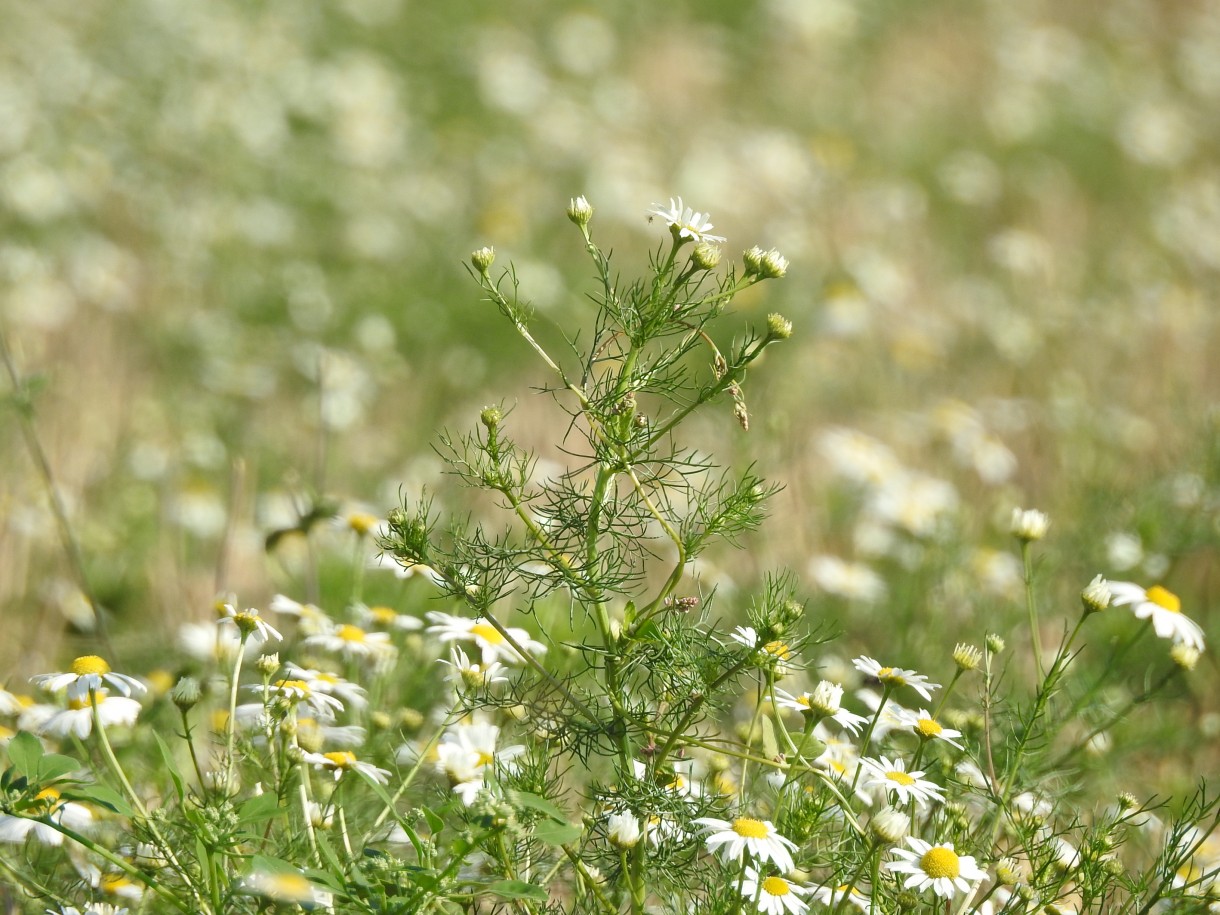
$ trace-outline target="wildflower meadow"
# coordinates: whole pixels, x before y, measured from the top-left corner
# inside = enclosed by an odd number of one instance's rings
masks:
[[[1220,8],[1213,3],[880,2],[624,3],[608,10],[545,2],[507,12],[353,0],[309,10],[283,2],[123,0],[113,5],[0,3],[0,649],[0,910],[17,915],[315,912],[422,915],[901,915],[1187,915],[1220,911],[1220,736],[1214,571],[1220,547],[1219,137],[1209,115],[1220,95]]]

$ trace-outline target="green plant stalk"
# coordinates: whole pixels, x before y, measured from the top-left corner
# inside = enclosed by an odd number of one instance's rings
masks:
[[[895,688],[893,684],[883,682],[882,689],[882,694],[877,709],[867,727],[860,743],[862,753],[867,753],[869,742],[887,702]],[[851,792],[855,791],[862,769],[858,765],[851,784]]]
[[[197,889],[191,882],[185,869],[151,817],[143,802],[132,786],[115,755],[99,713],[96,689],[89,689],[89,695],[94,727],[103,756],[108,766],[118,780],[167,860],[171,862],[191,891],[200,907],[201,913],[211,913]]]
[[[318,848],[316,835],[310,809],[309,782],[309,773],[308,768],[303,759],[298,761],[297,765],[299,780],[299,799],[306,832],[313,858],[316,866],[321,867],[322,863]]]
[[[460,707],[460,701],[449,713],[438,729],[433,734],[425,745],[414,765],[408,772],[390,798],[390,803],[384,807],[365,836],[363,844],[367,845],[372,837],[394,811],[394,806],[410,786],[422,768],[427,757],[433,748],[440,740],[447,729],[461,717]]]
[[[844,889],[835,906],[832,915],[840,915],[853,890],[866,868],[870,867],[871,862],[878,857],[876,843],[872,844],[868,854],[860,863],[844,885]]]
[[[606,915],[617,915],[617,909],[606,896],[597,880],[593,878],[577,851],[566,844],[560,847],[575,869],[580,875],[596,900]]]
[[[7,862],[4,857],[0,855],[0,870],[8,874],[12,887],[21,886],[30,895],[54,901],[61,909],[65,909],[70,905],[69,901],[38,881],[33,877],[22,873]]]
[[[1021,548],[1025,594],[1031,636],[1031,640],[1037,678],[1040,682],[1044,680],[1044,670],[1039,629],[1037,608],[1033,585],[1033,568],[1030,541],[1022,539]]]
[[[236,710],[241,668],[243,662],[245,649],[249,636],[249,632],[243,629],[239,629],[240,639],[232,672],[228,705],[228,717],[226,721],[226,744],[224,774],[225,772],[224,784],[229,784],[232,776],[234,761],[234,750],[236,726]]]

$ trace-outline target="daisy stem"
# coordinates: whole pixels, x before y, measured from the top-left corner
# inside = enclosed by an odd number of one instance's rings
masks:
[[[94,728],[106,763],[119,781],[161,851],[187,884],[200,907],[202,912],[211,912],[197,890],[188,878],[188,873],[178,860],[172,848],[161,833],[143,802],[131,784],[115,755],[101,718],[96,689],[89,689],[89,698],[93,713]],[[142,874],[136,874],[142,882],[146,879]]]
[[[617,909],[604,893],[599,884],[593,877],[580,857],[578,852],[568,845],[563,845],[561,848],[592,894],[607,915],[617,915]]]
[[[335,810],[344,849],[348,856],[349,860],[353,857],[353,853],[348,830],[343,806],[338,803],[336,797],[339,789],[337,787],[330,800],[330,806]]]
[[[761,715],[764,687],[761,679],[757,690],[755,706],[746,733],[746,746],[748,750],[752,744],[754,733]],[[748,784],[747,773],[749,760],[742,760],[741,783],[739,787],[739,799],[744,803]]]
[[[883,683],[881,697],[877,709],[869,723],[861,740],[861,753],[867,753],[869,742],[887,702],[894,689],[894,685],[889,683]],[[857,766],[851,785],[851,790],[854,794],[863,767]]]
[[[422,768],[425,761],[433,748],[441,739],[446,730],[462,716],[460,698],[457,704],[450,711],[438,729],[434,732],[420,752],[414,765],[390,797],[389,802],[382,810],[367,833],[363,843],[367,845],[373,835],[393,812],[396,804],[409,787]]]
[[[1037,679],[1041,683],[1044,678],[1044,669],[1042,659],[1037,609],[1033,585],[1033,567],[1030,541],[1022,539],[1021,544],[1021,549],[1026,600]]]
[[[226,723],[225,779],[223,784],[228,784],[232,776],[236,723],[236,709],[240,675],[246,644],[249,637],[249,632],[242,629],[240,633],[240,639],[231,679],[228,709],[228,716]]]
[[[351,603],[354,605],[362,602],[363,588],[365,573],[365,536],[357,533],[353,559],[353,578],[351,596]]]
[[[932,712],[932,717],[938,720],[940,712],[943,708],[947,699],[953,690],[956,684],[964,672],[959,667],[955,672],[949,684],[945,687],[939,700]]]
[[[198,758],[192,735],[192,729],[189,720],[187,709],[180,709],[180,713],[183,725],[183,738],[187,744],[188,749],[199,785],[201,789],[205,789],[205,783],[202,768]]]
[[[835,906],[832,915],[839,915],[852,893],[864,870],[870,866],[878,857],[876,853],[876,844],[875,841],[867,856],[858,865],[848,881],[842,886],[842,893]]]
[[[317,841],[310,809],[309,784],[309,773],[308,768],[303,759],[297,763],[299,778],[299,797],[303,818],[310,847],[316,865],[320,868],[322,864],[318,849]]]

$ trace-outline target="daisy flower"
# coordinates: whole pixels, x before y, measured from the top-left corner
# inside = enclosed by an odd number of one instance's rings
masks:
[[[931,888],[937,896],[948,899],[957,891],[965,893],[970,890],[972,882],[984,879],[987,874],[977,866],[974,858],[970,856],[960,856],[955,852],[953,843],[931,844],[918,838],[908,837],[907,842],[911,850],[896,848],[892,851],[903,860],[886,863],[886,869],[897,874],[906,874],[905,888],[920,891]]]
[[[271,611],[281,616],[296,617],[300,622],[301,630],[308,634],[315,634],[327,630],[332,624],[331,620],[322,609],[313,604],[307,604],[299,602],[283,594],[275,594],[271,600],[268,607]]]
[[[331,770],[337,782],[345,772],[352,771],[370,780],[382,785],[387,784],[391,774],[388,770],[377,767],[369,763],[360,761],[353,752],[345,750],[322,753],[303,753],[302,759],[316,768]]]
[[[338,698],[346,707],[361,709],[367,705],[367,693],[364,688],[332,673],[313,669],[304,669],[290,662],[285,667],[286,679],[303,681],[310,691]]]
[[[90,692],[102,690],[104,685],[111,687],[126,697],[134,692],[141,695],[145,690],[145,686],[135,678],[114,672],[103,658],[95,655],[89,655],[75,658],[69,672],[33,676],[30,681],[50,692],[57,692],[66,688],[69,700],[87,698]]]
[[[1109,582],[1109,589],[1113,597],[1112,603],[1116,606],[1129,605],[1137,618],[1150,619],[1158,637],[1172,640],[1200,651],[1204,649],[1204,634],[1199,625],[1182,614],[1180,597],[1159,585],[1146,589],[1132,582]]]
[[[83,740],[91,733],[93,726],[93,708],[88,698],[69,699],[69,708],[55,712],[37,727],[38,734],[64,739],[71,734]],[[103,690],[94,694],[97,708],[97,716],[103,727],[134,725],[142,707],[138,701],[124,697],[111,697]]]
[[[770,876],[762,877],[754,868],[747,866],[744,873],[744,879],[741,884],[741,892],[743,899],[757,901],[757,911],[771,915],[801,915],[808,910],[808,903],[799,898],[807,893],[809,889],[790,882],[779,876]]]
[[[853,660],[853,666],[862,673],[877,680],[886,686],[909,686],[917,692],[926,700],[931,701],[931,690],[940,689],[940,685],[929,682],[927,677],[914,671],[891,667],[883,667],[878,661],[866,656],[862,656]]]
[[[401,614],[390,607],[379,605],[369,607],[360,603],[354,608],[361,625],[367,628],[378,627],[382,629],[393,630],[415,631],[423,628],[423,622],[416,617],[405,614]]]
[[[790,852],[798,846],[778,833],[771,822],[741,816],[731,822],[713,818],[701,818],[694,821],[709,831],[706,841],[708,851],[714,854],[718,848],[722,851],[721,858],[727,862],[735,862],[741,859],[743,852],[747,851],[762,863],[772,861],[781,872],[786,873],[794,870],[794,863]]]
[[[496,749],[500,728],[484,721],[471,724],[458,724],[446,731],[437,747],[436,769],[447,776],[455,793],[459,794],[466,806],[470,806],[485,786],[488,770],[498,764],[502,765],[525,751],[524,746],[517,745]]]
[[[962,736],[960,731],[942,726],[926,708],[914,711],[904,709],[901,715],[902,727],[908,728],[923,740],[929,740],[936,739],[943,740],[957,748],[964,750],[963,746],[955,739]]]
[[[462,686],[469,689],[482,689],[497,683],[507,682],[508,678],[503,675],[504,667],[498,662],[482,665],[472,662],[460,647],[453,645],[450,652],[450,660],[440,659],[439,662],[453,668],[447,678],[455,687]]]
[[[86,806],[78,803],[60,800],[60,792],[54,788],[45,788],[35,796],[36,806],[28,811],[28,816],[0,814],[0,842],[12,844],[23,844],[31,835],[38,843],[49,846],[61,846],[64,839],[63,834],[40,820],[47,817],[77,832],[86,832],[93,826],[94,817]]]
[[[814,715],[820,718],[830,718],[847,730],[854,734],[858,734],[866,719],[841,707],[843,687],[828,681],[820,681],[812,693],[804,692],[798,696],[794,696],[781,689],[776,689],[777,704],[781,707]]]
[[[105,903],[91,903],[82,911],[73,906],[67,906],[60,910],[49,909],[45,910],[46,915],[128,915],[129,910],[125,907],[120,907]]]
[[[342,701],[326,693],[312,688],[309,683],[302,679],[284,678],[275,681],[265,687],[261,684],[254,684],[248,687],[251,691],[262,693],[265,704],[281,697],[298,705],[298,714],[303,706],[313,715],[328,721],[333,719],[337,712],[342,712],[344,708]]]
[[[868,912],[871,904],[871,898],[853,886],[846,884],[840,884],[836,886],[821,886],[813,889],[811,897],[833,912],[837,912],[840,902],[845,901],[863,912]]]
[[[233,604],[226,603],[219,605],[218,609],[221,614],[218,624],[223,627],[226,623],[235,626],[239,634],[247,638],[252,635],[257,636],[258,640],[263,643],[271,640],[282,641],[282,634],[261,617],[258,610],[252,608],[241,611],[237,611]]]
[[[629,812],[621,811],[610,814],[607,818],[606,825],[607,837],[612,844],[620,848],[631,848],[638,844],[642,834],[639,819]]]
[[[330,908],[334,895],[321,889],[302,874],[294,871],[274,872],[256,870],[241,880],[241,890],[245,893],[284,903],[292,903],[308,908],[319,906]]]
[[[496,627],[482,617],[471,620],[431,610],[425,615],[432,624],[426,631],[437,636],[443,642],[462,640],[473,641],[482,652],[482,663],[487,666],[497,662],[512,664],[520,663],[522,659],[516,650]],[[505,627],[506,631],[516,643],[528,652],[535,655],[545,653],[546,646],[532,639],[527,631],[521,628]]]
[[[792,668],[793,653],[790,647],[784,642],[777,640],[761,644],[761,638],[753,627],[745,626],[737,626],[730,635],[733,640],[751,649],[764,651],[769,657],[765,659],[774,666],[774,671],[779,678],[788,674]]]
[[[649,218],[660,217],[667,223],[676,240],[688,239],[695,242],[722,243],[726,241],[725,237],[710,234],[709,230],[714,227],[703,214],[683,205],[682,197],[670,198],[668,208],[661,204],[653,204],[653,208],[649,211]]]
[[[317,647],[323,650],[336,653],[350,659],[366,659],[384,657],[394,651],[389,634],[384,632],[370,632],[351,624],[332,624],[325,629],[306,638],[302,643],[306,647]]]
[[[904,760],[898,759],[890,760],[884,757],[878,759],[864,758],[859,761],[864,773],[864,779],[861,786],[865,790],[874,789],[883,793],[888,798],[892,793],[897,795],[899,804],[904,804],[913,800],[921,810],[933,801],[938,802],[944,800],[941,788],[929,780],[923,778],[924,771],[906,772]]]

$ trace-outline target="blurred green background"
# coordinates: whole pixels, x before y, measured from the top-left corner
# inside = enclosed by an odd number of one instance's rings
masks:
[[[1048,640],[1076,618],[1076,593],[1095,574],[1171,586],[1213,637],[1220,513],[1220,369],[1216,285],[1220,256],[1220,2],[932,0],[803,0],[492,4],[357,0],[315,4],[226,0],[0,1],[0,325],[22,375],[38,379],[34,418],[81,545],[90,579],[128,653],[164,650],[183,621],[210,619],[217,590],[262,607],[277,589],[303,597],[302,565],[288,549],[266,556],[266,533],[292,524],[320,493],[378,513],[424,486],[447,490],[431,445],[439,428],[471,429],[484,403],[512,405],[516,433],[552,458],[564,415],[529,389],[547,379],[465,276],[465,253],[487,243],[515,267],[540,319],[572,330],[589,317],[590,267],[562,210],[583,192],[595,206],[594,232],[629,278],[663,236],[644,214],[677,194],[711,216],[732,257],[753,244],[779,248],[792,262],[788,277],[743,297],[726,333],[779,311],[797,328],[746,384],[753,429],[741,433],[727,404],[700,419],[691,437],[732,465],[750,463],[787,488],[765,530],[700,569],[703,592],[719,587],[718,613],[732,617],[763,569],[793,567],[816,613],[845,630],[844,656],[861,649],[907,667],[990,630],[1020,634],[1022,589],[1007,520],[1015,505],[1046,510],[1054,522],[1039,560]],[[0,670],[11,687],[91,642],[46,499],[11,409],[0,416]],[[1193,722],[1216,734],[1220,719],[1201,702],[1217,679],[1210,656],[1183,695]],[[1135,624],[1123,611],[1096,626],[1097,651]],[[378,599],[425,606],[411,584],[379,583]],[[1148,664],[1166,650],[1147,639]]]

